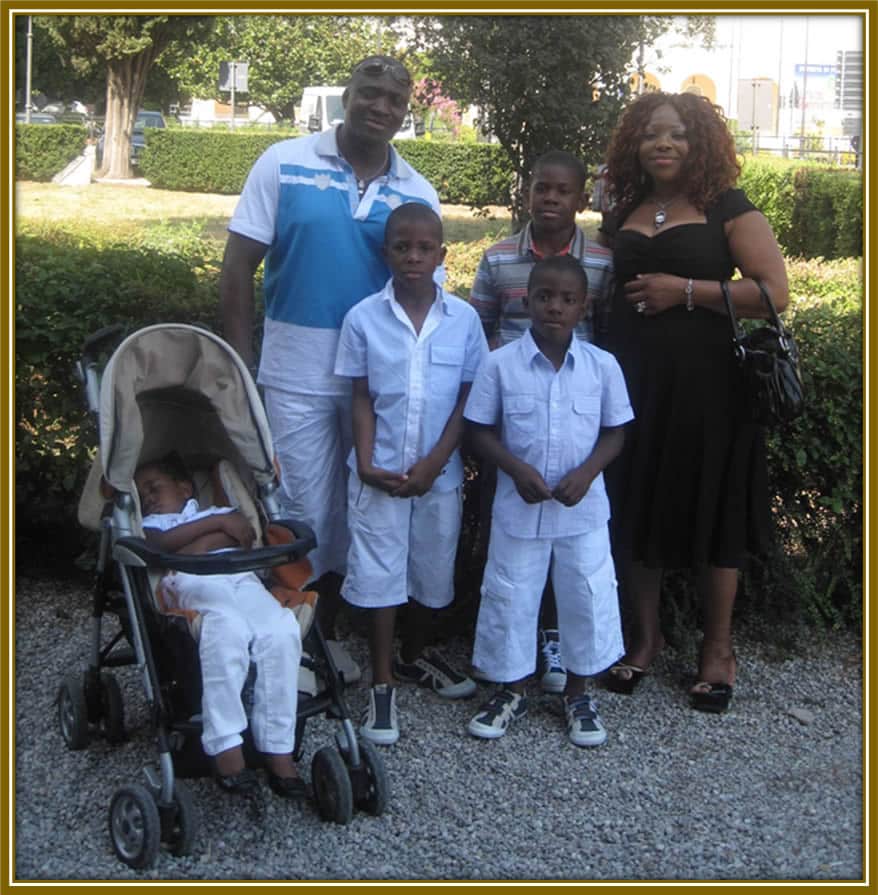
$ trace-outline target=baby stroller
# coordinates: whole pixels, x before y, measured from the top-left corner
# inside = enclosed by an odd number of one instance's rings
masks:
[[[130,867],[150,867],[163,843],[173,855],[187,855],[193,848],[198,822],[193,796],[179,778],[204,776],[212,770],[200,744],[200,673],[196,640],[199,617],[164,612],[157,583],[165,569],[201,574],[259,571],[276,597],[297,613],[304,643],[296,724],[296,760],[302,758],[305,720],[319,714],[340,721],[334,744],[317,749],[311,763],[311,784],[320,817],[345,825],[356,807],[379,816],[389,800],[387,778],[375,746],[358,738],[344,701],[343,682],[312,612],[317,595],[300,591],[310,572],[306,554],[316,545],[313,533],[304,523],[281,518],[271,435],[255,383],[237,353],[219,337],[194,326],[167,324],[143,328],[121,341],[121,327],[108,327],[87,339],[77,371],[84,383],[89,409],[95,414],[100,444],[79,505],[80,523],[100,533],[92,617],[91,645],[86,671],[68,673],[59,687],[57,705],[61,732],[68,749],[84,749],[93,735],[115,745],[125,738],[124,709],[121,689],[110,669],[133,664],[141,675],[158,748],[158,765],[143,768],[144,781],[126,784],[115,791],[109,806],[109,830],[115,854]],[[173,451],[179,452],[193,476],[199,503],[236,506],[262,535],[253,549],[203,555],[164,554],[148,548],[143,537],[141,509],[133,478],[136,466]],[[116,633],[104,631],[104,616],[110,614],[118,621]],[[101,360],[113,352],[101,372]]]

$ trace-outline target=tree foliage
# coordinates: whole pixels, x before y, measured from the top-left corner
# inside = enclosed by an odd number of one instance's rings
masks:
[[[28,19],[32,21],[32,33],[31,84],[34,106],[39,108],[49,101],[60,101],[68,103],[74,100],[90,102],[105,89],[105,73],[96,66],[89,68],[75,67],[69,50],[65,46],[60,53],[49,31],[53,18],[42,16],[16,15],[15,20],[15,76],[17,104],[23,108],[26,103],[27,49]]]
[[[130,142],[134,121],[143,99],[148,75],[163,52],[176,40],[185,42],[195,40],[212,26],[212,18],[200,16],[90,15],[46,16],[40,24],[66,63],[79,77],[85,77],[96,69],[103,69],[106,77],[106,109],[104,131],[104,152],[100,173],[115,178],[131,177]]]
[[[537,157],[549,148],[566,149],[581,157],[587,165],[595,165],[602,156],[612,129],[629,94],[629,80],[635,66],[632,62],[640,45],[649,43],[676,24],[672,17],[583,15],[574,16],[454,16],[416,20],[418,46],[427,54],[434,72],[454,99],[476,105],[481,111],[480,126],[494,134],[508,152],[517,176],[512,212],[517,220],[523,220],[523,187]],[[675,20],[692,32],[708,30],[712,20]]]
[[[178,82],[182,95],[229,99],[228,93],[220,94],[218,90],[219,63],[234,61],[249,63],[247,102],[268,109],[277,119],[291,119],[305,87],[311,85],[338,85],[345,82],[354,64],[369,53],[391,51],[396,39],[395,34],[375,18],[316,15],[237,15],[217,17],[210,35],[196,45],[180,45],[163,59],[162,66]]]

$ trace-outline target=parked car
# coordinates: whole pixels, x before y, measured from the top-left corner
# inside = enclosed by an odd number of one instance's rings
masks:
[[[31,112],[29,124],[53,124],[57,123],[56,118],[50,114],[39,112]],[[16,112],[16,123],[28,123],[26,112]]]
[[[165,129],[166,123],[161,112],[142,110],[137,115],[132,133],[132,148],[131,161],[132,165],[138,165],[140,156],[145,145],[145,130],[148,128],[158,128]]]
[[[132,132],[130,161],[133,166],[139,166],[139,159],[145,145],[145,130],[149,128],[166,128],[166,123],[161,112],[148,110],[140,110],[137,115]],[[96,158],[98,163],[102,161],[104,142],[104,134],[101,134],[96,147]]]

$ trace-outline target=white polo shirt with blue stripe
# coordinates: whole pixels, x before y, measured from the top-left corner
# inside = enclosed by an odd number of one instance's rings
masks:
[[[440,212],[438,194],[391,146],[389,172],[371,182],[361,199],[358,194],[356,177],[349,163],[339,153],[336,128],[321,134],[281,141],[268,148],[251,168],[228,230],[267,245],[264,280],[265,322],[258,380],[261,385],[307,394],[347,394],[350,382],[333,371],[340,328],[346,312],[365,296],[380,291],[390,275],[381,251],[386,220],[392,210],[405,202],[421,202]]]

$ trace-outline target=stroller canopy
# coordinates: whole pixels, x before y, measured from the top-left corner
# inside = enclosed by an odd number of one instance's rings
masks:
[[[175,450],[186,456],[199,455],[225,457],[260,484],[271,481],[275,476],[271,435],[258,390],[245,364],[227,342],[205,330],[182,324],[162,324],[141,329],[125,339],[113,353],[102,375],[99,410],[100,463],[105,480],[117,490],[129,492],[137,465]]]

